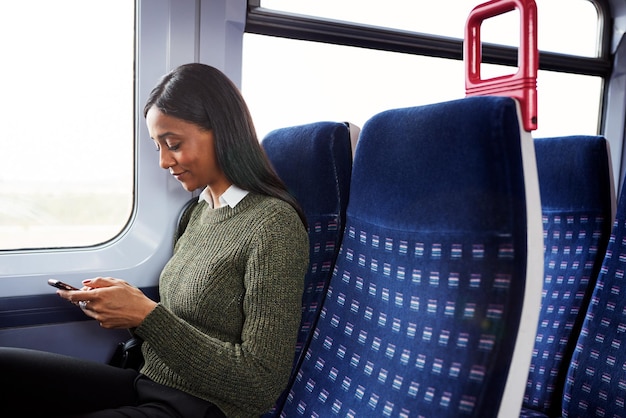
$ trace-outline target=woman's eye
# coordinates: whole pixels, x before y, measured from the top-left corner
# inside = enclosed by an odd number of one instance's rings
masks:
[[[179,149],[180,145],[181,144],[175,144],[171,145],[168,145],[168,150],[171,151],[175,151]]]

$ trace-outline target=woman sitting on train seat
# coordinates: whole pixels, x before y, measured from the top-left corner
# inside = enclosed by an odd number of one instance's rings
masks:
[[[78,305],[105,328],[128,328],[143,340],[142,351],[145,362],[139,372],[39,351],[10,348],[0,348],[0,381],[3,389],[0,416],[151,417],[256,417],[271,407],[287,384],[292,363],[299,324],[303,281],[308,262],[308,241],[304,215],[273,170],[258,141],[248,109],[236,86],[220,71],[204,64],[186,64],[165,75],[153,90],[144,109],[148,130],[159,152],[161,167],[168,170],[188,191],[204,188],[183,235],[176,244],[173,256],[162,270],[159,281],[160,303],[150,300],[138,289],[120,279],[101,277],[84,280],[82,290],[57,292],[60,296]]]

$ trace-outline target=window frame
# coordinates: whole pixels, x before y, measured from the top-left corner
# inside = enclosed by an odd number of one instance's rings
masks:
[[[262,0],[248,0],[248,6],[245,32],[254,34],[280,37],[298,40],[319,42],[452,59],[463,60],[463,40],[454,38],[393,29],[272,10],[261,6]],[[539,70],[601,77],[602,83],[598,108],[598,132],[606,137],[610,144],[613,170],[616,175],[615,184],[618,191],[626,170],[626,148],[623,144],[625,138],[623,132],[626,122],[623,117],[623,99],[625,94],[620,80],[621,74],[615,73],[614,60],[620,60],[622,50],[626,49],[619,31],[623,26],[624,7],[616,5],[617,0],[588,0],[596,9],[598,17],[598,57],[590,57],[543,51],[539,51]],[[516,47],[483,43],[481,61],[485,64],[495,64],[516,67],[518,51]],[[482,1],[476,0],[477,6]]]
[[[85,247],[75,247],[5,250],[0,253],[0,287],[3,298],[14,298],[20,296],[52,294],[47,282],[47,278],[55,278],[77,285],[85,278],[100,276],[110,276],[122,278],[139,287],[153,287],[157,285],[160,271],[171,254],[176,221],[182,207],[192,196],[165,170],[159,167],[158,157],[143,121],[143,104],[157,81],[172,68],[183,63],[197,61],[203,52],[198,46],[200,18],[196,18],[200,8],[196,0],[178,0],[176,8],[172,8],[169,0],[139,1],[135,1],[135,42],[134,125],[133,132],[129,133],[129,140],[133,141],[134,163],[134,191],[132,212],[124,229],[114,238],[101,244]],[[143,39],[148,41],[148,46],[141,48]],[[190,20],[199,24],[190,27]]]
[[[253,34],[283,37],[300,40],[320,42],[436,57],[463,60],[463,40],[455,38],[420,33],[302,15],[263,8],[260,4],[261,0],[248,0],[248,10],[245,31]],[[596,7],[600,21],[599,30],[599,57],[588,57],[539,51],[539,69],[560,72],[606,77],[610,75],[612,68],[610,57],[610,26],[602,24],[610,15],[606,0],[588,0]],[[482,63],[517,66],[517,48],[484,43],[482,53]]]

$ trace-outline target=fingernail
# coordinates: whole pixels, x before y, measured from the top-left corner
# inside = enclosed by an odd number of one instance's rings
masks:
[[[86,285],[90,283],[91,283],[91,279],[86,279],[81,282],[85,285]]]

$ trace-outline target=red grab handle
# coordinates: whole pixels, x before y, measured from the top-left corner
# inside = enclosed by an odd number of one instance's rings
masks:
[[[534,0],[493,0],[477,6],[471,11],[466,23],[464,49],[466,96],[492,95],[513,97],[519,101],[521,109],[524,129],[530,131],[537,129],[537,82],[538,60],[537,35],[537,8]],[[480,28],[483,20],[509,12],[516,9],[520,12],[520,46],[518,52],[518,62],[519,68],[517,73],[483,80],[480,75],[480,66],[482,61]]]

